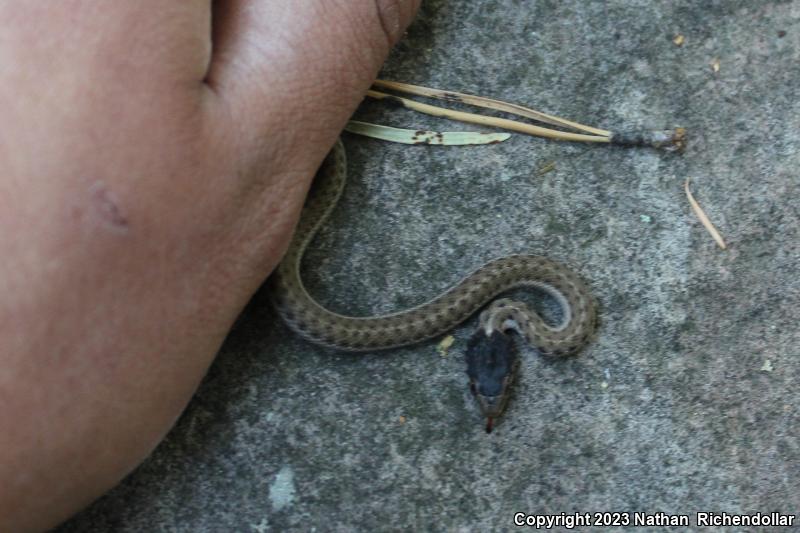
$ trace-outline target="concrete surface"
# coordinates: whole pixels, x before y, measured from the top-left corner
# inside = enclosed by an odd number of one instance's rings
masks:
[[[542,514],[606,511],[690,514],[700,511],[800,513],[799,389],[800,219],[800,1],[614,2],[490,0],[427,0],[419,17],[385,67],[382,77],[497,97],[598,126],[687,127],[691,139],[684,154],[551,142],[519,135],[497,146],[458,148],[407,147],[347,136],[352,180],[341,205],[308,256],[305,278],[313,294],[336,310],[354,313],[386,312],[419,303],[489,258],[515,252],[543,253],[571,265],[586,278],[601,304],[601,328],[594,344],[576,358],[552,363],[525,349],[522,375],[513,403],[494,433],[487,435],[467,390],[461,351],[475,321],[458,330],[448,356],[438,355],[435,342],[382,354],[336,355],[302,342],[278,322],[263,293],[257,296],[240,320],[187,412],[155,454],[120,486],[59,531],[473,531],[511,529],[515,512]],[[359,110],[358,118],[414,128],[477,129],[371,103]],[[689,176],[696,196],[731,246],[720,251],[691,212],[681,187]],[[677,33],[686,36],[682,47],[671,42]],[[555,171],[536,174],[551,161]]]

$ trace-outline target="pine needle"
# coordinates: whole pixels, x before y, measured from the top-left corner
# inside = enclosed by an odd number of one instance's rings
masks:
[[[513,114],[554,126],[577,131],[582,133],[575,133],[552,129],[512,120],[458,111],[431,105],[373,90],[367,91],[367,96],[383,100],[420,112],[440,117],[501,128],[546,138],[565,141],[593,142],[608,143],[624,146],[638,146],[658,148],[670,151],[683,150],[686,140],[686,131],[683,127],[670,130],[634,130],[612,131],[596,128],[548,114],[523,106],[489,98],[452,91],[446,91],[403,83],[384,80],[376,80],[373,85],[377,87],[420,96],[452,102],[456,102]]]
[[[420,112],[434,116],[465,122],[497,127],[541,137],[567,141],[599,142],[606,143],[611,141],[609,137],[560,131],[502,118],[481,115],[443,108],[372,90],[368,90],[365,95],[379,100],[383,100]]]
[[[722,237],[694,198],[689,188],[689,178],[687,178],[684,187],[687,198],[695,214],[706,229],[709,232],[721,249],[726,249],[726,244]]]
[[[608,137],[612,135],[610,131],[588,126],[516,104],[509,103],[494,99],[466,94],[453,91],[446,91],[418,86],[406,83],[383,80],[375,80],[373,84],[378,87],[411,94],[454,102],[458,102],[517,115],[545,123],[591,134]]]

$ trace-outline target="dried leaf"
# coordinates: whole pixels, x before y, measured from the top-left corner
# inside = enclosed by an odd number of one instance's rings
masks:
[[[685,37],[681,34],[676,34],[672,41],[676,46],[681,46],[683,45],[685,41]]]
[[[425,130],[410,130],[356,121],[349,121],[345,128],[348,132],[388,141],[406,144],[455,145],[473,145],[497,143],[507,140],[511,135],[507,133],[450,132],[437,132]]]

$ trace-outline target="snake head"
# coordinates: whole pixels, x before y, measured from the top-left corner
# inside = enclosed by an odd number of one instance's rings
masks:
[[[509,398],[510,388],[519,365],[519,361],[513,341],[509,336],[499,331],[495,330],[488,334],[482,328],[475,332],[468,342],[466,353],[467,373],[469,380],[470,389],[477,401],[481,412],[487,419],[486,432],[491,432],[494,419],[498,417],[503,413]]]

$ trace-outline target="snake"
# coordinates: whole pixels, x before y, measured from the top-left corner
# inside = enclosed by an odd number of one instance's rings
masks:
[[[338,351],[353,352],[369,352],[411,345],[446,334],[480,310],[477,330],[468,341],[465,356],[470,389],[486,422],[486,431],[491,433],[494,419],[504,413],[519,366],[518,350],[510,334],[515,333],[543,355],[565,356],[575,354],[587,344],[596,327],[596,303],[587,286],[577,274],[562,264],[540,255],[507,255],[487,262],[444,291],[420,305],[394,313],[374,316],[345,316],[325,308],[308,293],[301,278],[301,263],[306,250],[337,204],[347,182],[347,166],[345,149],[340,137],[330,151],[318,170],[285,255],[269,279],[269,296],[279,315],[292,331],[312,343]],[[559,324],[549,324],[535,311],[522,302],[497,297],[503,293],[522,287],[532,287],[551,295],[561,307],[563,318]]]

